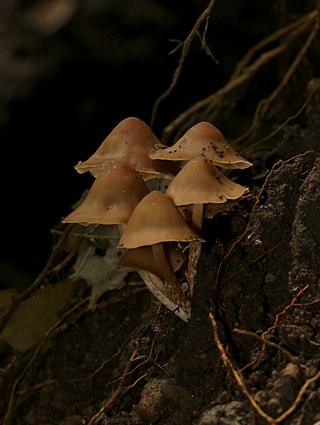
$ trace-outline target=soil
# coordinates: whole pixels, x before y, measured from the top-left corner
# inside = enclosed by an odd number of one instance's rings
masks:
[[[131,274],[124,287],[107,291],[100,296],[94,308],[88,309],[87,301],[90,289],[85,280],[79,281],[70,304],[61,319],[36,346],[24,352],[16,351],[4,342],[0,341],[0,417],[3,425],[218,425],[263,425],[268,424],[299,425],[316,425],[320,423],[320,293],[319,288],[320,266],[320,159],[319,152],[320,116],[320,92],[319,88],[308,104],[299,123],[282,127],[276,147],[266,154],[260,151],[248,158],[255,164],[252,168],[235,173],[236,180],[247,185],[250,192],[231,208],[203,221],[203,231],[206,241],[202,246],[194,293],[191,301],[192,315],[186,323],[156,300],[136,274]],[[73,259],[58,276],[65,278],[72,274]],[[98,247],[95,254],[105,253],[106,247]],[[47,278],[43,286],[53,283]]]

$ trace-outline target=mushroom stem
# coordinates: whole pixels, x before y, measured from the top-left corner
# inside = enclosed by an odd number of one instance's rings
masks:
[[[178,282],[171,266],[168,261],[164,251],[163,243],[159,243],[152,245],[153,255],[155,260],[158,264],[160,270],[168,290],[173,298],[177,300],[177,304],[183,307],[186,302],[186,298]]]
[[[124,232],[126,225],[124,224],[118,224],[118,229],[120,237],[121,237]]]
[[[197,271],[197,264],[200,257],[201,251],[201,241],[191,241],[189,247],[189,254],[187,275],[187,279],[189,284],[190,294],[193,295],[193,288],[195,283],[195,279]],[[204,208],[204,204],[193,204],[192,211],[192,228],[200,233],[202,229],[202,224]]]
[[[193,204],[192,211],[192,226],[196,232],[201,232],[202,226],[203,214],[204,208],[204,204]]]
[[[183,305],[178,305],[175,300],[172,300],[171,292],[169,292],[167,288],[159,277],[151,273],[144,270],[138,270],[138,272],[148,288],[153,295],[164,305],[169,309],[175,313],[179,318],[186,322],[187,322],[191,315],[191,310],[189,301],[186,298]]]

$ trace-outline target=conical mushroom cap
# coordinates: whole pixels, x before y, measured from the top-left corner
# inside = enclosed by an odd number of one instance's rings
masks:
[[[72,212],[62,220],[62,223],[79,223],[83,225],[94,224],[126,224],[132,212],[138,203],[144,196],[150,192],[146,184],[140,174],[132,167],[128,164],[121,162],[109,163],[109,167],[97,176],[87,195],[81,204]]]
[[[152,131],[148,125],[138,118],[134,117],[128,117],[120,122],[109,134],[104,140],[92,156],[83,162],[79,161],[75,168],[77,172],[81,174],[88,171],[96,177],[103,168],[107,166],[109,162],[114,160],[123,161],[129,164],[144,176],[145,180],[157,177],[172,178],[177,172],[177,166],[165,161],[153,160],[148,156],[148,152],[155,144],[159,143],[159,140]]]
[[[170,183],[165,193],[174,201],[175,205],[179,206],[191,204],[223,203],[230,199],[238,199],[249,189],[234,182],[225,176],[210,161],[203,157],[198,157],[187,162],[181,170]]]
[[[232,168],[243,169],[252,166],[250,162],[241,156],[228,144],[223,135],[214,125],[206,121],[202,121],[193,126],[181,137],[172,146],[157,150],[155,147],[150,150],[149,155],[151,159],[173,160],[177,161],[184,160],[190,160],[198,156],[204,156],[215,164],[225,168]]]
[[[152,191],[140,201],[132,213],[122,236],[119,242],[118,248],[135,248],[146,245],[151,245],[159,243],[172,241],[177,242],[187,242],[201,239],[187,224],[171,199],[164,193],[160,191]]]

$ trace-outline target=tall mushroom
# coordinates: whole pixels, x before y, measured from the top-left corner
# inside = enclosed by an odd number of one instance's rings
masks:
[[[150,283],[148,273],[144,275],[146,284],[156,297],[167,306],[170,310],[174,310],[176,314],[184,320],[187,320],[190,316],[190,307],[189,302],[184,294],[171,266],[168,261],[163,248],[163,244],[167,242],[179,242],[184,243],[202,239],[189,227],[173,202],[166,194],[160,191],[152,191],[140,201],[132,213],[125,229],[120,239],[118,247],[129,249],[152,245],[153,255],[155,260],[158,264],[161,271],[164,281],[157,281],[152,274]],[[159,298],[159,291],[163,293],[163,284],[165,288],[164,298]]]
[[[201,233],[202,227],[203,214],[204,204],[219,204],[224,203],[228,200],[232,200],[240,198],[248,189],[241,185],[234,182],[222,174],[211,162],[201,155],[186,163],[179,173],[173,179],[169,185],[165,193],[174,201],[175,205],[180,207],[190,205],[192,206],[192,226],[196,232]],[[189,251],[188,277],[191,293],[193,288],[197,264],[201,251],[201,242],[195,241],[190,244]]]
[[[250,162],[237,153],[225,139],[222,133],[212,124],[206,121],[201,121],[190,128],[171,146],[167,147],[157,144],[149,151],[149,157],[154,160],[163,160],[180,161],[189,160],[198,156],[204,156],[215,164],[224,168],[242,169],[252,166]]]
[[[120,122],[109,134],[100,145],[96,151],[84,162],[80,161],[76,164],[75,169],[81,174],[88,171],[96,177],[103,168],[107,167],[110,161],[123,161],[128,163],[140,173],[145,180],[156,178],[172,178],[179,170],[178,166],[167,161],[153,160],[147,154],[153,146],[159,143],[159,140],[147,124],[140,119],[135,117],[128,117]]]

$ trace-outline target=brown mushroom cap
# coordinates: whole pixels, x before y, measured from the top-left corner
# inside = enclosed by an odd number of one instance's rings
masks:
[[[138,118],[134,117],[128,117],[120,122],[109,134],[104,140],[92,156],[83,162],[79,161],[75,168],[77,172],[81,174],[88,171],[96,177],[103,168],[109,165],[109,162],[114,160],[123,161],[129,164],[144,176],[145,180],[157,177],[172,178],[178,171],[177,166],[166,161],[154,160],[150,159],[148,153],[153,146],[159,142],[159,140],[152,131],[148,125]]]
[[[228,144],[223,135],[216,127],[209,122],[205,121],[202,121],[193,126],[182,136],[172,146],[160,149],[156,147],[157,145],[150,150],[149,157],[154,160],[157,159],[177,161],[190,160],[198,156],[204,156],[215,164],[225,168],[232,168],[243,169],[252,166],[250,162],[241,156]]]
[[[204,157],[200,156],[193,159],[186,163],[179,173],[173,179],[170,183],[165,193],[174,201],[175,205],[179,206],[191,204],[223,203],[230,199],[239,199],[244,193],[248,191],[248,188],[234,182],[225,176],[208,160]]]
[[[135,248],[146,245],[153,245],[158,243],[174,241],[187,242],[201,239],[187,224],[171,199],[164,193],[160,191],[152,191],[140,201],[132,213],[122,236],[119,242],[118,248]]]
[[[104,169],[104,171],[97,176],[86,197],[78,207],[66,217],[62,221],[62,223],[79,223],[85,226],[89,224],[126,224],[132,212],[138,203],[144,196],[150,192],[141,175],[130,165],[122,162],[109,163],[109,167]]]

